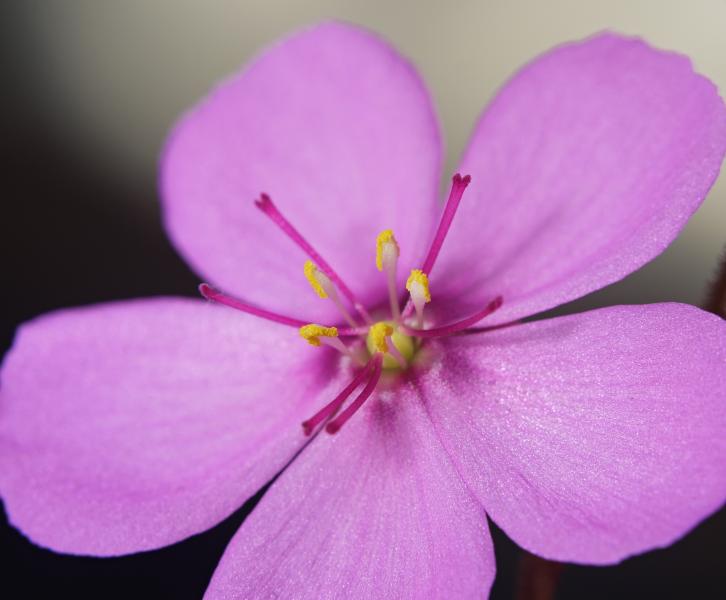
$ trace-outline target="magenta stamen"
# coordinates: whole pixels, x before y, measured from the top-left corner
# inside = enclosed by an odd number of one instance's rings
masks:
[[[304,435],[310,436],[320,423],[330,417],[334,416],[347,398],[362,382],[374,366],[374,361],[370,360],[365,366],[343,390],[329,403],[314,415],[310,418],[302,423]]]
[[[216,302],[255,316],[272,321],[299,328],[308,324],[308,322],[296,319],[275,313],[253,306],[233,297],[227,295],[213,288],[204,282],[198,288],[200,293],[205,299]]]
[[[334,434],[347,422],[371,395],[375,389],[380,378],[382,370],[383,354],[377,353],[368,364],[373,364],[373,372],[368,382],[365,387],[352,403],[334,420],[328,423],[325,428],[327,433]]]
[[[429,329],[425,330],[412,328],[404,325],[400,326],[403,331],[409,335],[415,336],[421,338],[430,338],[439,337],[455,333],[465,329],[476,323],[497,310],[502,306],[503,301],[500,295],[493,300],[482,310],[460,321],[436,328]]]
[[[452,177],[452,185],[448,199],[437,230],[421,270],[426,274],[429,275],[439,253],[452,222],[464,192],[472,178],[468,175],[462,177],[458,172]]]
[[[259,199],[255,200],[255,205],[266,215],[286,234],[311,258],[316,265],[334,284],[353,305],[356,309],[367,322],[371,322],[370,317],[364,307],[357,300],[352,292],[332,268],[312,246],[282,214],[267,194],[262,193]]]

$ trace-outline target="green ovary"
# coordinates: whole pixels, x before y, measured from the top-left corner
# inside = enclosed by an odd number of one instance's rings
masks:
[[[416,352],[417,346],[414,338],[401,332],[396,326],[395,322],[387,321],[386,323],[394,328],[394,333],[390,336],[394,345],[409,365]],[[400,369],[401,367],[396,359],[390,353],[386,353],[382,365],[384,369]],[[369,352],[372,356],[376,351],[376,345],[370,332],[366,338],[366,345]]]

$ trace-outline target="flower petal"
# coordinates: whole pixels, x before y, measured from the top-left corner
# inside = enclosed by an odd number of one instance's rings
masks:
[[[487,320],[493,324],[513,321],[585,295],[633,272],[665,249],[700,204],[716,178],[726,150],[726,110],[712,83],[693,72],[687,57],[656,50],[641,41],[604,33],[584,41],[555,48],[525,67],[501,91],[481,117],[459,169],[473,176],[432,277],[432,293],[442,301],[463,301],[461,313],[474,312],[496,295],[503,295],[504,307]]]
[[[291,336],[286,328],[197,301],[177,299],[156,299],[104,305],[49,314],[24,325],[3,364],[0,394],[0,491],[11,522],[38,544],[63,552],[99,555],[114,555],[159,547],[200,532],[222,520],[274,476],[302,444],[300,423],[327,395],[319,399],[328,377],[324,361]]]
[[[465,488],[441,446],[413,388],[407,387],[401,395],[380,392],[333,437],[322,433],[276,481],[230,543],[212,579],[205,598],[230,600],[254,597],[305,598],[485,598],[494,578],[495,562],[484,511]]]
[[[401,286],[409,268],[421,259],[438,214],[437,200],[441,157],[440,135],[429,95],[413,68],[380,38],[357,27],[328,22],[293,36],[267,50],[256,62],[217,89],[182,120],[169,140],[163,161],[161,185],[167,229],[176,245],[197,271],[225,290],[277,312],[294,312],[297,317],[328,323],[337,322],[338,314],[311,292],[301,270],[306,256],[252,204],[261,192],[267,192],[289,221],[311,242],[365,304],[387,300],[385,278],[376,271],[374,262],[375,236],[383,229],[392,228],[401,246]]]
[[[615,562],[635,553],[671,544],[724,503],[726,492],[726,321],[686,305],[665,304],[611,308],[446,340],[442,361],[424,378],[421,385],[438,431],[464,478],[494,521],[525,549],[550,559],[599,564]]]

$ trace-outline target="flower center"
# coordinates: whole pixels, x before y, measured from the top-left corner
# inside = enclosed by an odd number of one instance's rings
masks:
[[[383,230],[376,238],[376,266],[386,277],[391,319],[374,322],[368,312],[341,278],[314,248],[282,214],[265,193],[254,203],[268,217],[311,258],[304,265],[303,272],[315,293],[321,298],[331,301],[337,308],[348,327],[342,328],[311,323],[269,311],[223,293],[206,284],[201,284],[199,290],[205,298],[272,321],[299,328],[299,334],[312,346],[328,346],[346,356],[354,375],[350,383],[329,403],[302,424],[305,435],[310,435],[324,424],[327,433],[336,433],[374,392],[384,369],[394,372],[409,368],[417,352],[426,339],[454,334],[476,323],[499,308],[502,303],[501,297],[496,297],[480,311],[460,321],[437,327],[425,327],[424,308],[431,300],[428,278],[450,227],[464,191],[471,178],[457,174],[453,178],[451,191],[434,238],[421,268],[412,270],[405,286],[410,295],[402,310],[396,285],[398,260],[401,250],[391,229]],[[362,391],[343,408],[351,395],[362,386]]]
[[[395,321],[385,321],[376,324],[370,328],[366,338],[366,347],[371,357],[380,351],[384,354],[382,369],[393,369],[406,368],[411,362],[418,348],[418,343],[414,337],[402,332]]]

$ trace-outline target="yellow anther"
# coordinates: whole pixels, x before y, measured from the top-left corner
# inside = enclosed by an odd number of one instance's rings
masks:
[[[426,303],[430,302],[431,300],[428,277],[422,270],[417,269],[413,269],[406,283],[406,289],[410,292],[415,292],[412,289],[414,285],[421,286],[415,291],[422,295]]]
[[[378,352],[384,353],[388,352],[388,345],[385,338],[393,334],[394,330],[392,326],[385,322],[379,322],[370,327],[369,333],[369,337],[373,345]]]
[[[318,278],[320,272],[316,265],[311,260],[307,260],[304,265],[304,273],[313,289],[318,295],[321,298],[327,298],[328,295],[321,284]]]
[[[400,253],[399,247],[391,229],[386,229],[379,233],[376,239],[376,265],[379,271],[383,271],[384,267],[384,252],[387,247],[395,253],[396,259]]]
[[[321,344],[320,337],[327,337],[334,338],[338,336],[338,331],[336,327],[327,327],[316,324],[309,324],[300,328],[299,332],[301,337],[302,337],[310,344],[314,346],[320,346]]]

